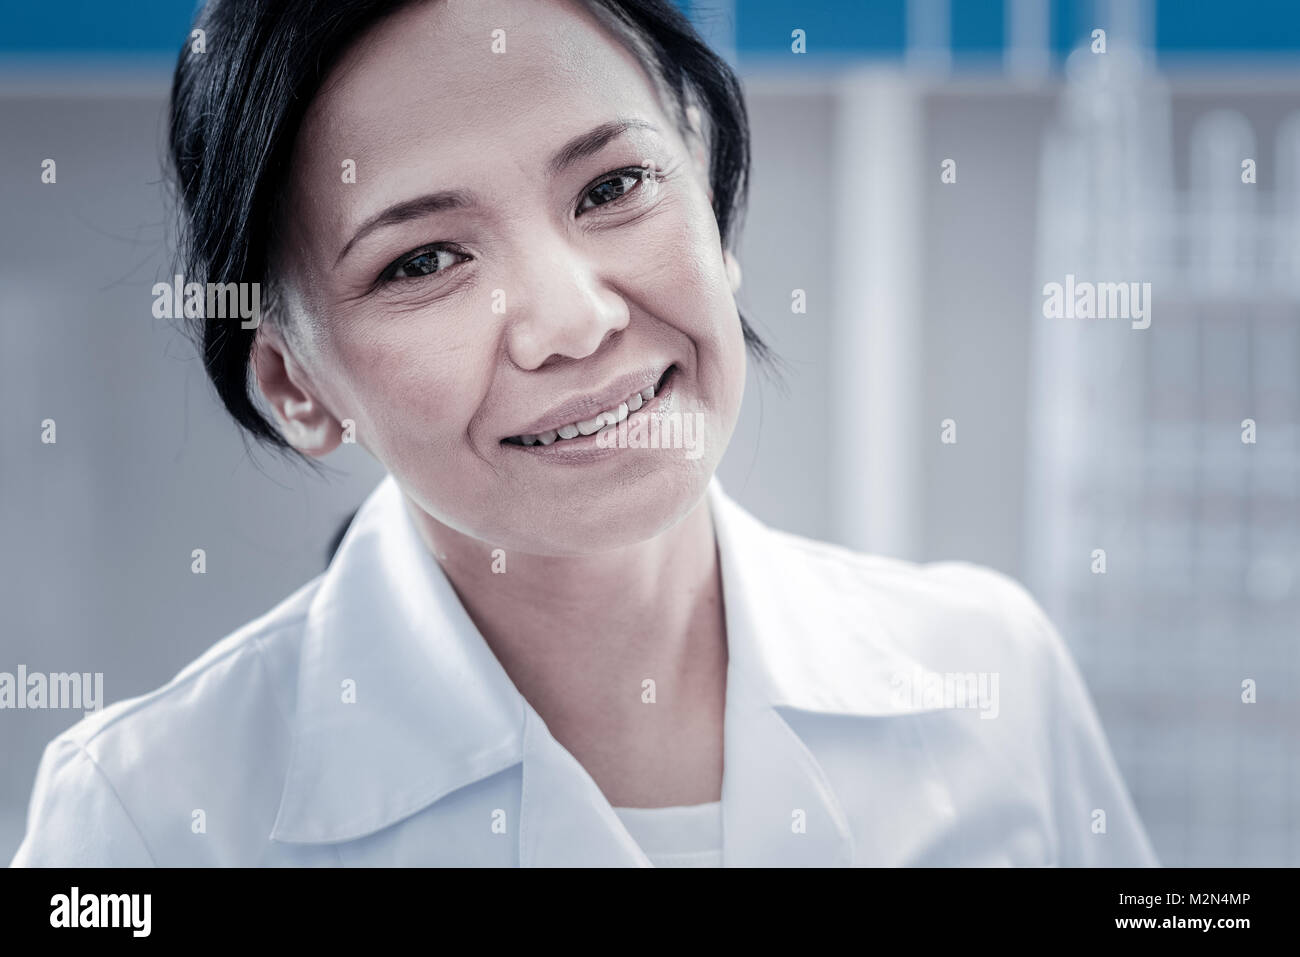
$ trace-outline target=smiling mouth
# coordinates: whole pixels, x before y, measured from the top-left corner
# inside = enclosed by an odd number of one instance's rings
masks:
[[[604,410],[592,418],[567,424],[541,433],[513,436],[502,440],[503,444],[510,444],[523,446],[561,444],[566,441],[592,435],[609,426],[616,425],[648,403],[665,387],[676,369],[674,364],[668,367],[656,383],[630,395],[610,409]]]

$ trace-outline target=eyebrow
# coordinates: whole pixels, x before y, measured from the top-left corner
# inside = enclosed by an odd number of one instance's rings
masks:
[[[370,233],[382,227],[398,224],[439,212],[473,207],[476,202],[474,194],[464,190],[450,189],[424,195],[389,206],[364,222],[343,247],[336,260],[336,267],[357,242]],[[549,173],[553,177],[581,160],[597,153],[614,139],[632,129],[644,129],[658,133],[658,127],[647,121],[635,118],[624,118],[604,123],[572,138],[553,155],[548,164]]]

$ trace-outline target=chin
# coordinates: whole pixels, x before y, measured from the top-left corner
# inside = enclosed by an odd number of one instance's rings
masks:
[[[599,554],[646,541],[674,527],[691,513],[706,493],[717,459],[709,454],[692,461],[676,460],[669,466],[659,450],[645,450],[638,453],[651,459],[652,469],[633,469],[595,489],[588,483],[574,483],[573,487],[556,490],[534,489],[513,499],[520,504],[508,509],[512,520],[501,523],[502,511],[496,512],[494,524],[501,524],[496,535],[479,536],[504,548],[532,554],[571,557]]]

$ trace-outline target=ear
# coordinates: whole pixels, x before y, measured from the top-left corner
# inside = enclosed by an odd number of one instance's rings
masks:
[[[290,444],[301,453],[321,458],[337,447],[342,441],[342,426],[317,398],[308,377],[294,358],[281,333],[273,324],[263,322],[259,327],[252,351],[252,361],[260,389],[270,404],[280,426]]]
[[[723,256],[727,274],[733,294],[739,291],[742,279],[742,273],[741,268],[737,260],[730,250],[723,249]]]

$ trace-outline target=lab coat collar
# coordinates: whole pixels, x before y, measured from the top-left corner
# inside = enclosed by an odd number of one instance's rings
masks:
[[[306,611],[292,716],[293,746],[271,839],[289,843],[330,843],[352,840],[390,826],[458,789],[523,762],[519,863],[525,866],[650,865],[592,779],[524,700],[466,613],[448,580],[420,538],[396,480],[386,476],[359,511]],[[810,558],[802,541],[768,529],[728,498],[715,478],[707,492],[719,548],[729,649],[723,801],[726,864],[848,864],[853,852],[845,816],[814,757],[777,711],[782,708],[856,716],[904,715],[927,709],[891,694],[890,678],[918,665],[890,645],[876,620],[843,620],[836,589],[853,584],[839,579],[836,564]],[[790,830],[791,807],[806,815],[805,831],[773,852],[773,828]]]
[[[288,771],[271,839],[297,843],[331,843],[355,839],[391,825],[457,789],[518,763],[523,752],[524,701],[481,636],[409,516],[401,489],[390,474],[360,507],[309,605],[303,629]]]
[[[921,665],[899,648],[878,613],[861,614],[863,607],[870,608],[870,597],[864,594],[863,576],[854,570],[871,559],[834,546],[819,545],[765,526],[726,495],[715,477],[709,489],[721,564],[730,661],[750,676],[756,691],[769,704],[828,714],[883,717],[935,710],[897,692],[895,677],[912,675]]]

